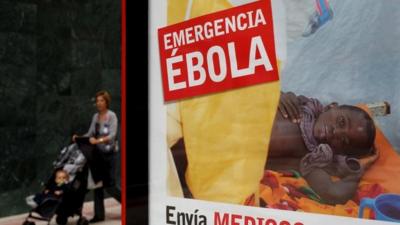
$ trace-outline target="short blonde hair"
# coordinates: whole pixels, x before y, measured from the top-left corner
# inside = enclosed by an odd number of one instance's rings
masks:
[[[111,102],[111,97],[109,93],[107,91],[103,90],[98,92],[97,92],[95,96],[96,97],[96,101],[98,97],[101,96],[105,99],[107,108],[109,108],[109,106]]]

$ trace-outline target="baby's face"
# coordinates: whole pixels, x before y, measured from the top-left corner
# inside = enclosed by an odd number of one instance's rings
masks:
[[[62,184],[67,182],[68,180],[68,175],[64,172],[57,172],[55,180],[56,184]]]
[[[352,149],[356,149],[367,148],[366,143],[368,143],[367,125],[366,120],[361,113],[347,109],[342,109],[338,107],[334,107],[321,114],[317,119],[314,126],[313,133],[318,142],[321,143],[329,144],[333,151],[337,154],[345,154]]]

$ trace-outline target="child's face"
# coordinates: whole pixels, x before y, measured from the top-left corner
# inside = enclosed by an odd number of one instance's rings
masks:
[[[347,109],[342,109],[338,107],[334,107],[322,113],[317,119],[314,126],[313,133],[318,142],[321,143],[329,144],[333,151],[337,154],[345,154],[353,149],[367,148],[368,138],[366,120],[360,112],[354,111]]]
[[[61,171],[62,172],[58,172],[57,171],[55,180],[56,184],[62,184],[67,182],[68,180],[68,176],[65,172]]]

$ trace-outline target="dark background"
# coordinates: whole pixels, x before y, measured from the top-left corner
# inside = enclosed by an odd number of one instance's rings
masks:
[[[98,90],[105,89],[111,93],[112,97],[111,109],[120,117],[120,57],[121,19],[120,0],[0,0],[0,7],[0,172],[0,217],[18,213],[27,212],[28,208],[25,204],[24,197],[41,190],[40,184],[46,180],[51,173],[52,163],[61,148],[69,143],[73,133],[86,133],[92,116],[95,111],[93,97]]]
[[[126,114],[127,118],[126,133],[127,141],[126,152],[127,156],[126,161],[127,181],[126,179],[127,193],[127,204],[126,217],[127,225],[148,225],[148,163],[148,100],[148,45],[151,37],[148,37],[148,1],[130,1],[126,0],[127,4],[127,74],[127,110]]]

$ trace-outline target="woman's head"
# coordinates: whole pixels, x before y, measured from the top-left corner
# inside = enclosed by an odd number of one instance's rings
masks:
[[[109,108],[110,102],[111,102],[111,98],[110,94],[106,91],[100,91],[96,93],[96,107],[98,111],[103,111]]]
[[[313,133],[318,142],[329,144],[330,146],[336,154],[343,154],[353,156],[362,156],[371,152],[374,143],[376,130],[375,125],[371,117],[363,110],[354,106],[346,105],[336,106],[331,107],[319,115],[314,126]]]

